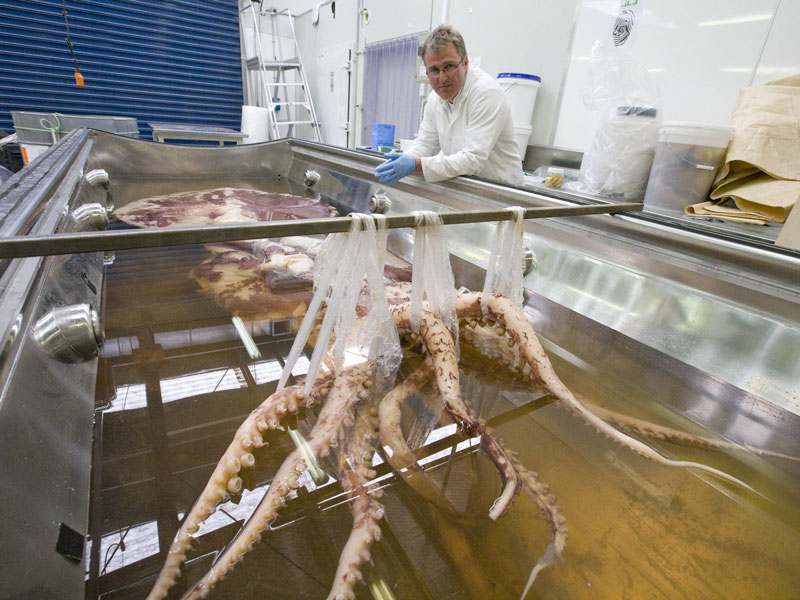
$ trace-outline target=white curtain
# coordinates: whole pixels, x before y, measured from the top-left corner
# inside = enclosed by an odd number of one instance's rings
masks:
[[[372,124],[376,123],[391,124],[395,125],[395,140],[413,138],[418,128],[420,103],[419,92],[420,85],[415,79],[416,60],[418,49],[418,35],[366,45],[366,52],[364,99],[364,108],[360,138],[361,145],[369,146],[371,141]]]

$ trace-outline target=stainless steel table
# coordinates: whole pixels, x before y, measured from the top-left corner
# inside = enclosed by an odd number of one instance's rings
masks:
[[[177,139],[207,141],[217,141],[221,146],[230,141],[240,144],[247,135],[239,131],[224,127],[154,122],[147,123],[152,129],[153,141],[158,142],[164,142],[168,139]]]

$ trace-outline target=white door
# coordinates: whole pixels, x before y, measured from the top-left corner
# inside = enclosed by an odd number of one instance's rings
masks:
[[[318,55],[316,67],[316,81],[313,87],[315,94],[315,106],[317,117],[321,124],[320,130],[323,143],[347,148],[349,132],[352,126],[348,123],[349,113],[350,66],[352,47],[349,43],[323,48]]]

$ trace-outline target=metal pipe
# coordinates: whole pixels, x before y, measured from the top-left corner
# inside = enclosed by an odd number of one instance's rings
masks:
[[[335,0],[324,0],[319,2],[314,6],[303,11],[299,12],[294,15],[296,17],[301,17],[306,15],[315,11],[319,11],[322,7],[330,4]]]
[[[298,220],[172,228],[59,234],[44,236],[28,236],[0,238],[0,259],[141,248],[280,237],[294,235],[324,234],[349,231],[352,220],[351,216],[337,218]],[[524,219],[611,214],[625,211],[642,211],[643,203],[617,203],[596,205],[564,207],[533,207],[525,210]],[[507,210],[473,211],[439,213],[445,225],[511,220],[514,214]],[[396,215],[386,217],[386,223],[389,228],[413,227],[417,218],[413,215]]]

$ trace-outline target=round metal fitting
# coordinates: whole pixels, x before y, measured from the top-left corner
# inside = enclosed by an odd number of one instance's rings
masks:
[[[369,209],[372,214],[384,214],[390,210],[391,206],[391,200],[383,192],[379,192],[370,197],[369,204]]]
[[[321,175],[317,172],[313,170],[307,170],[304,175],[304,179],[303,180],[306,187],[312,187],[318,183],[321,179]]]
[[[33,329],[33,337],[43,351],[61,361],[71,363],[83,362],[97,356],[99,350],[103,343],[104,335],[98,314],[89,303],[58,307],[54,308],[37,321]]]
[[[537,259],[535,254],[531,248],[525,247],[524,250],[524,254],[523,275],[526,275],[536,268],[537,264]]]
[[[107,172],[103,169],[95,169],[86,173],[84,177],[87,182],[94,187],[97,186],[107,186],[109,182],[109,176]]]
[[[75,209],[72,213],[73,220],[84,229],[91,230],[102,230],[106,229],[109,221],[108,212],[102,204],[98,203],[86,203]]]

